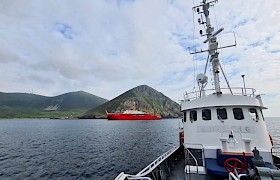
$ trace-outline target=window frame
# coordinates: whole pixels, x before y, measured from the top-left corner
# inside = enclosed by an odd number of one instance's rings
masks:
[[[265,121],[265,119],[261,108],[260,110],[261,116],[263,121]]]
[[[221,107],[216,109],[217,119],[220,120],[227,120],[228,118],[227,109],[225,107]],[[221,116],[221,114],[223,114],[226,116]],[[223,109],[224,111],[225,112],[221,113],[222,111]]]
[[[235,120],[244,120],[245,119],[244,116],[243,109],[241,108],[234,108],[232,109],[233,115]],[[238,112],[237,111],[237,110],[242,110]],[[241,115],[240,117],[238,116]]]
[[[255,121],[259,121],[260,119],[258,114],[258,110],[256,108],[252,107],[248,109],[250,117]],[[253,110],[254,110],[254,112],[250,111]]]
[[[191,122],[196,121],[197,121],[197,111],[195,110],[190,110],[189,115],[189,117]]]
[[[186,122],[187,118],[187,112],[185,110],[183,113],[183,122]]]
[[[206,109],[202,109],[201,112],[201,116],[202,120],[207,121],[211,120],[212,118],[211,109],[205,108]]]

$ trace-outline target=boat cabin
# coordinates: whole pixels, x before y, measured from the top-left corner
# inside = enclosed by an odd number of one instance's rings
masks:
[[[243,162],[244,156],[250,165],[254,166],[252,161],[254,148],[257,147],[258,151],[264,162],[269,167],[274,168],[271,153],[272,144],[267,130],[262,111],[266,107],[264,107],[260,96],[254,94],[255,90],[251,89],[253,93],[247,94],[234,94],[212,93],[205,95],[206,89],[203,96],[198,95],[200,92],[189,93],[181,104],[181,110],[183,113],[184,135],[184,144],[186,156],[187,167],[189,175],[196,174],[199,170],[201,175],[205,174],[219,176],[228,176],[228,172],[224,165],[224,164],[227,159],[234,158]],[[240,91],[244,91],[244,89],[240,87]],[[190,97],[191,94],[196,96]],[[245,170],[243,169],[240,173]]]

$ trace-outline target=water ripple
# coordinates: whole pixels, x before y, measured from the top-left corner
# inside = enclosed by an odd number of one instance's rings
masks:
[[[134,174],[138,172],[160,155],[178,143],[178,123],[176,119],[158,121],[118,121],[96,120],[27,120],[0,120],[0,179],[97,179],[114,179],[119,173],[123,171],[130,174]],[[279,133],[280,127],[280,118],[268,118],[266,122],[270,133],[275,143],[280,145],[280,137]]]
[[[147,121],[118,121],[96,120],[35,120],[0,120],[0,178],[3,179],[100,179],[114,179],[120,172],[124,171],[131,174],[135,174],[157,157],[178,143],[178,133],[177,120]]]

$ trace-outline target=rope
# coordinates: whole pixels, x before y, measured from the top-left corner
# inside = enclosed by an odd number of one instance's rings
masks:
[[[193,63],[194,71],[193,69],[194,73],[193,75],[194,77],[193,76],[194,91],[196,88],[196,79],[195,81],[196,77],[197,65],[196,55],[194,53],[193,58]],[[193,42],[192,46],[194,47],[192,47],[194,52],[196,51],[195,42],[195,37],[194,39],[195,33],[195,29],[194,14],[194,9],[192,9],[193,14],[192,18],[193,16],[193,40],[192,44]],[[193,5],[195,6],[194,0],[193,1]]]

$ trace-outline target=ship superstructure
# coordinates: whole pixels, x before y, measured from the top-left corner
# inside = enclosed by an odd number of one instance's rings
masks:
[[[155,112],[148,111],[146,112],[141,111],[136,109],[136,104],[134,101],[133,105],[126,110],[121,113],[109,113],[106,111],[108,121],[109,120],[158,120],[162,119],[161,115]]]
[[[217,32],[211,25],[209,14],[209,7],[217,1],[207,2],[203,0],[202,4],[193,8],[200,14],[204,14],[205,21],[199,19],[198,22],[206,25],[206,39],[203,43],[208,43],[208,49],[204,51],[195,51],[194,53],[208,52],[209,61],[212,66],[214,89],[205,89],[208,79],[205,73],[197,75],[197,81],[199,85],[199,90],[190,93],[186,93],[185,99],[181,104],[181,109],[184,115],[183,121],[184,123],[184,146],[186,151],[187,157],[193,156],[186,167],[188,177],[196,176],[198,174],[203,178],[209,177],[224,178],[228,177],[229,172],[235,173],[235,170],[242,174],[248,167],[248,162],[250,167],[254,167],[253,158],[253,151],[255,146],[262,159],[265,166],[272,169],[277,169],[273,164],[273,159],[271,153],[272,146],[263,115],[262,110],[266,109],[263,105],[260,95],[256,95],[255,89],[243,87],[241,88],[231,88],[223,72],[223,74],[228,86],[227,88],[222,89],[220,83],[220,74],[223,70],[220,64],[218,49],[226,47],[218,47],[217,36],[225,28],[220,28]],[[196,163],[192,163],[193,159],[199,159]],[[199,173],[196,172],[199,168]]]
[[[181,110],[183,114],[183,132],[180,133],[181,141],[181,145],[174,148],[160,157],[135,176],[121,174],[115,179],[139,179],[144,176],[148,179],[203,179],[201,180],[217,179],[280,179],[280,158],[273,154],[274,147],[271,138],[267,129],[262,111],[267,108],[263,105],[261,96],[256,94],[256,90],[252,88],[246,88],[245,86],[236,88],[230,87],[219,60],[219,49],[235,46],[236,44],[223,47],[218,47],[217,35],[222,32],[224,28],[215,31],[211,24],[210,17],[209,8],[214,5],[217,1],[209,1],[203,0],[200,5],[193,7],[193,10],[202,15],[198,21],[200,25],[205,25],[205,33],[200,31],[201,36],[206,38],[203,42],[208,44],[208,48],[204,50],[191,52],[192,54],[208,52],[208,57],[206,67],[210,62],[213,79],[214,89],[206,89],[208,82],[208,78],[205,72],[197,75],[196,79],[199,86],[198,90],[185,94],[184,100],[181,103]],[[227,84],[227,88],[222,88],[220,82],[220,73],[221,71]],[[173,169],[173,171],[168,170]]]

